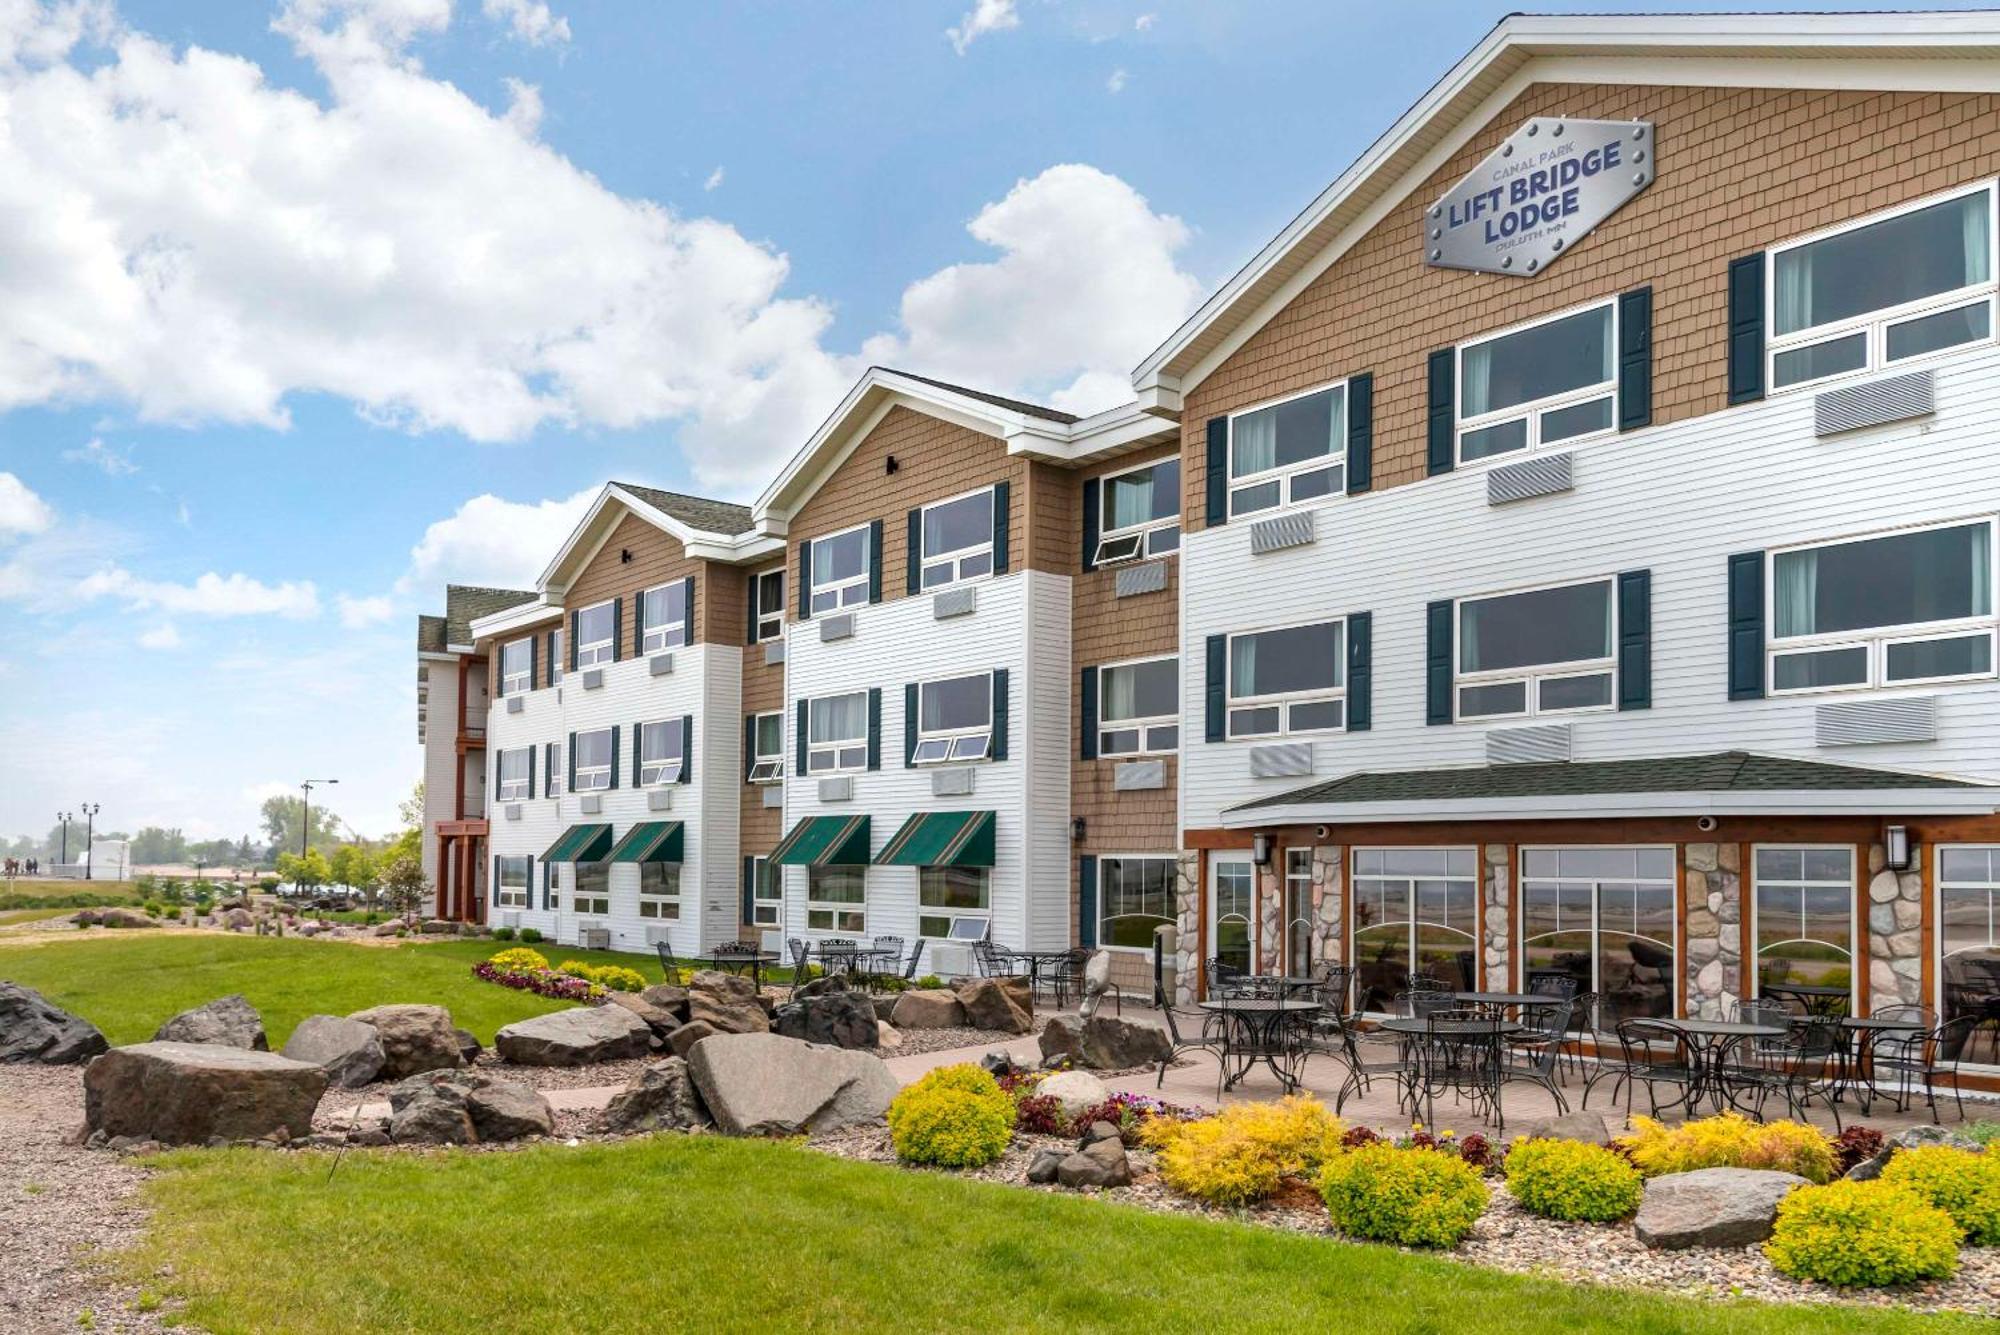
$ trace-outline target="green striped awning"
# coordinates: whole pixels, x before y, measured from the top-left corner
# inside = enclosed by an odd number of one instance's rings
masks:
[[[802,818],[771,853],[770,862],[775,865],[802,866],[864,866],[869,864],[870,824],[868,815],[849,816],[818,816]]]
[[[612,849],[607,860],[614,863],[681,863],[684,859],[684,823],[680,821],[637,822]]]
[[[993,811],[915,813],[909,817],[890,839],[875,860],[878,865],[979,867],[992,868],[995,860],[995,819]]]
[[[542,855],[543,862],[593,862],[603,860],[613,841],[611,825],[605,822],[571,825]]]

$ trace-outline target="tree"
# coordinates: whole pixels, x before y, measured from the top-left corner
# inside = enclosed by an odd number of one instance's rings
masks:
[[[179,864],[189,859],[189,848],[184,832],[178,828],[168,829],[155,826],[141,827],[133,839],[128,853],[133,864],[146,865]]]
[[[421,830],[426,792],[425,783],[421,778],[414,786],[410,798],[398,805],[398,815],[404,827]]]
[[[327,883],[331,878],[331,870],[327,858],[316,848],[312,848],[302,857],[296,854],[280,853],[277,859],[277,871],[281,880],[290,882],[300,891],[309,891]]]
[[[234,851],[232,860],[237,867],[254,867],[259,859],[250,837],[246,834],[241,838]]]
[[[386,860],[381,872],[381,885],[384,898],[391,908],[400,913],[414,912],[429,891],[429,885],[423,871],[420,858],[408,853],[399,853]]]
[[[266,799],[260,809],[262,824],[273,855],[299,849],[303,802],[299,797],[278,795]],[[310,846],[333,846],[341,842],[340,831],[343,821],[327,807],[316,803],[311,808]]]
[[[385,845],[378,858],[379,867],[385,869],[388,862],[395,857],[405,855],[415,858],[421,865],[423,846],[423,837],[420,829],[412,828],[405,830],[394,839]]]
[[[330,881],[359,892],[371,890],[377,882],[379,874],[374,858],[365,848],[357,844],[346,844],[336,849],[329,861]]]

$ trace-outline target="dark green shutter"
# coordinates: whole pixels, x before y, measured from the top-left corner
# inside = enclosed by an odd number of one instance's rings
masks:
[[[491,870],[488,888],[488,895],[489,903],[496,901],[500,882],[500,856],[496,854],[491,857]]]
[[[1078,945],[1094,950],[1097,944],[1097,857],[1087,854],[1078,856]]]
[[[641,773],[642,735],[643,723],[634,723],[632,727],[631,762],[632,766],[632,787],[636,789],[642,786]],[[614,745],[617,732],[614,727]],[[614,774],[616,768],[614,760]]]
[[[529,692],[539,689],[539,661],[540,656],[536,651],[539,644],[539,636],[530,636],[528,641],[530,670]]]
[[[679,782],[684,785],[690,784],[694,766],[692,720],[692,715],[683,715],[681,722],[681,736],[683,756]]]
[[[1618,578],[1618,706],[1620,710],[1637,710],[1651,708],[1651,625],[1650,570],[1622,572]]]
[[[1648,426],[1652,419],[1652,351],[1651,324],[1652,290],[1648,285],[1623,294],[1618,299],[1618,426],[1621,431]]]
[[[1084,760],[1098,759],[1098,668],[1085,666],[1081,671],[1080,697],[1081,701],[1080,758]]]
[[[993,492],[993,570],[996,575],[1005,575],[1009,570],[1010,482],[1002,480],[994,485]]]
[[[572,613],[570,621],[570,634],[567,648],[568,668],[572,674],[577,670],[577,662],[578,642],[580,630],[580,610]]]
[[[912,767],[918,739],[920,698],[920,687],[918,683],[907,683],[904,689],[904,764],[906,768]]]
[[[1427,380],[1428,388],[1427,427],[1428,433],[1427,474],[1434,476],[1452,471],[1455,463],[1455,377],[1456,353],[1454,348],[1442,348],[1429,353]]]
[[[1228,507],[1228,457],[1229,421],[1225,416],[1209,419],[1207,424],[1206,467],[1206,526],[1219,527],[1227,523]]]
[[[523,855],[525,866],[525,873],[523,886],[524,908],[531,908],[533,904],[533,891],[535,864],[535,860],[532,855]]]
[[[612,644],[612,662],[618,662],[623,660],[623,622],[622,597],[616,597],[612,600],[614,613]]]
[[[758,609],[759,584],[760,574],[754,571],[749,573],[746,580],[746,645],[756,643],[759,618]]]
[[[795,777],[802,780],[807,774],[808,724],[809,718],[809,702],[803,698],[796,702],[795,715]]]
[[[1735,404],[1759,400],[1764,396],[1765,292],[1765,253],[1758,252],[1730,261],[1727,273],[1728,301],[1728,403]]]
[[[754,910],[755,857],[746,854],[741,860],[741,923],[747,926],[754,925]]]
[[[881,740],[881,688],[868,688],[867,770],[873,771],[880,770]]]
[[[569,750],[567,791],[572,793],[576,792],[577,763],[577,734],[573,731],[568,734]]]
[[[743,743],[743,775],[746,783],[749,779],[751,770],[754,764],[756,748],[757,716],[752,714],[745,716]]]
[[[528,781],[527,798],[532,801],[536,796],[536,753],[539,748],[532,745],[527,748],[528,752]]]
[[[1205,740],[1210,743],[1224,741],[1226,734],[1226,676],[1227,638],[1224,634],[1209,635],[1206,640],[1205,715]]]
[[[1347,387],[1347,435],[1346,490],[1350,495],[1368,492],[1372,485],[1372,373],[1364,372],[1350,378]]]
[[[618,787],[619,771],[619,758],[620,728],[614,725],[608,729],[611,747],[609,774],[609,787],[614,790]],[[637,748],[635,745],[634,750],[636,755]]]
[[[1733,700],[1759,699],[1764,695],[1765,624],[1764,617],[1765,554],[1759,551],[1732,555],[1728,560],[1728,699]]]
[[[1009,725],[1009,670],[1001,667],[992,673],[992,727],[993,731],[992,758],[996,761],[1005,761],[1008,757]]]
[[[881,603],[883,595],[883,561],[884,529],[883,520],[877,519],[870,522],[868,530],[869,554],[869,603],[874,604]]]
[[[1372,724],[1372,615],[1369,611],[1349,614],[1346,623],[1347,655],[1347,717],[1346,726],[1348,731],[1369,731]]]
[[[922,508],[912,508],[907,515],[906,593],[913,596],[921,591],[921,558]]]
[[[798,577],[798,614],[801,619],[808,619],[811,615],[811,545],[809,541],[801,541],[798,545],[799,572]]]
[[[1080,568],[1086,573],[1096,568],[1095,558],[1100,539],[1100,479],[1091,478],[1082,483],[1081,493],[1083,510],[1082,521],[1082,546]]]
[[[1449,599],[1431,602],[1427,609],[1426,691],[1426,725],[1448,725],[1454,722],[1453,695],[1453,677],[1454,603]]]
[[[552,631],[547,634],[543,652],[546,657],[546,669],[545,676],[549,685],[555,685],[558,670],[556,644],[559,631]]]
[[[695,642],[696,636],[695,631],[696,623],[695,614],[696,596],[695,577],[689,574],[684,581],[684,603],[685,617],[684,638],[689,647]]]

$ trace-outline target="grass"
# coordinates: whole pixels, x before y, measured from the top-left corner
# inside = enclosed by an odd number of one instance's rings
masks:
[[[148,1238],[123,1260],[134,1280],[185,1301],[187,1316],[213,1332],[488,1331],[831,1330],[1278,1330],[1363,1328],[1380,1335],[1582,1332],[1712,1335],[1958,1335],[1984,1323],[1883,1310],[1697,1302],[1526,1278],[1398,1251],[829,1158],[784,1144],[662,1136],[637,1142],[487,1155],[348,1154],[329,1179],[327,1156],[234,1151],[174,1153],[147,1187],[156,1214]]]
[[[0,926],[47,920],[64,917],[76,910],[69,908],[38,907],[40,908],[20,908],[0,911]]]

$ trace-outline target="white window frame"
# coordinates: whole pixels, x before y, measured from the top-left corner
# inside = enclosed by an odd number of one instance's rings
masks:
[[[1935,926],[1932,964],[1936,981],[1937,1010],[1940,1021],[1949,1021],[1946,967],[1954,952],[1948,951],[1945,929],[1945,891],[1952,887],[1985,892],[1987,899],[1987,945],[1972,949],[1987,951],[2000,950],[2000,876],[1987,880],[1947,880],[1944,869],[1944,855],[1947,851],[1968,849],[1989,850],[2000,846],[2000,840],[1964,840],[1935,846],[1933,850],[1931,902],[1928,911]],[[1989,1062],[1975,1062],[1971,1056],[1973,1049],[1969,1042],[1964,1065],[1987,1073],[2000,1068]]]
[[[753,596],[756,601],[756,641],[760,643],[782,638],[786,620],[786,568],[781,564],[755,573],[753,584]],[[764,600],[766,581],[776,580],[777,602],[775,609],[767,607]]]
[[[639,787],[645,788],[667,786],[679,783],[687,762],[687,739],[682,718],[644,722],[639,725],[635,746],[639,753]],[[664,730],[659,736],[679,738],[678,754],[664,754],[652,760],[646,759],[646,746],[648,731],[656,728]]]
[[[1856,895],[1861,868],[1854,844],[1789,842],[1767,842],[1752,844],[1749,873],[1750,947],[1745,994],[1752,997],[1761,997],[1762,948],[1758,945],[1761,925],[1761,904],[1758,892],[1764,881],[1759,872],[1758,854],[1762,852],[1830,851],[1844,853],[1848,860],[1848,878],[1844,884],[1849,930],[1847,944],[1850,985],[1849,1001],[1851,1014],[1859,995],[1859,968],[1868,962],[1861,957],[1861,925],[1857,911]],[[1788,878],[1777,878],[1769,883],[1778,886],[1831,886],[1831,882],[1794,881]]]
[[[1225,736],[1229,739],[1261,739],[1339,734],[1347,731],[1347,687],[1348,619],[1343,616],[1257,627],[1229,633],[1225,642],[1225,695],[1224,704]],[[1239,638],[1324,624],[1339,624],[1340,644],[1335,669],[1340,684],[1336,687],[1262,695],[1238,697],[1233,693],[1234,642]],[[1292,728],[1291,709],[1300,705],[1335,702],[1342,702],[1342,722],[1338,728]],[[1240,710],[1253,710],[1273,707],[1280,711],[1280,725],[1274,732],[1238,731],[1235,715]]]
[[[868,603],[870,588],[870,523],[864,523],[809,539],[808,545],[808,569],[811,579],[808,605],[813,615],[837,613],[849,607]],[[822,585],[817,579],[817,555],[821,546],[857,533],[861,535],[862,558],[860,574]],[[830,597],[831,601],[825,606],[820,605],[822,597]]]
[[[1478,845],[1448,844],[1364,844],[1351,846],[1346,850],[1344,921],[1342,925],[1348,961],[1359,962],[1359,933],[1370,928],[1397,926],[1403,928],[1403,945],[1408,954],[1411,972],[1417,968],[1417,938],[1425,926],[1457,932],[1449,922],[1439,923],[1420,918],[1415,886],[1418,881],[1439,881],[1469,884],[1473,895],[1473,926],[1466,934],[1468,943],[1474,948],[1476,962],[1480,956],[1480,906],[1482,867]],[[1470,853],[1473,867],[1466,875],[1398,873],[1362,872],[1361,861],[1364,853]],[[1406,918],[1395,923],[1359,923],[1363,884],[1387,880],[1408,882],[1411,895]],[[1365,998],[1363,980],[1357,968],[1353,1004],[1359,1006]],[[1483,973],[1483,964],[1475,962],[1476,973]]]
[[[534,656],[538,640],[534,637],[504,642],[500,650],[500,697],[526,693],[532,689]],[[524,667],[518,670],[510,670],[508,666],[508,654],[517,649],[526,649],[526,662]]]
[[[782,711],[767,711],[753,714],[751,727],[752,751],[746,782],[754,784],[768,784],[780,782],[784,776],[784,716]],[[766,752],[760,749],[762,725],[767,718],[777,722],[777,742],[775,752]]]
[[[862,937],[867,933],[868,889],[867,867],[807,867],[807,927],[809,931],[841,936]],[[851,873],[860,877],[863,896],[858,904],[846,901],[820,900],[814,898],[815,872]],[[815,914],[826,915],[825,925],[815,925]],[[852,926],[842,922],[842,915],[853,914]]]
[[[1454,348],[1453,446],[1454,460],[1459,468],[1482,467],[1514,461],[1543,449],[1542,420],[1547,413],[1608,397],[1612,403],[1607,427],[1546,442],[1546,448],[1564,449],[1617,434],[1618,427],[1618,356],[1620,321],[1616,297],[1593,301],[1459,342]],[[1464,414],[1465,386],[1464,362],[1467,351],[1599,309],[1610,310],[1610,375],[1608,380],[1469,417]],[[1469,458],[1463,453],[1466,435],[1519,419],[1527,420],[1523,448]]]
[[[578,670],[605,665],[614,662],[616,642],[618,637],[618,605],[616,599],[600,601],[577,611],[577,625],[581,626],[583,616],[601,609],[611,612],[611,633],[602,639],[584,642],[579,634],[576,650],[576,666]]]
[[[574,781],[571,791],[578,794],[606,791],[611,789],[612,770],[616,762],[616,726],[607,726],[602,728],[580,730],[576,733],[579,759],[573,777]],[[611,739],[607,747],[610,757],[604,765],[585,766],[581,762],[582,738],[600,734]]]
[[[502,855],[497,858],[496,879],[493,888],[492,906],[497,909],[526,909],[529,905],[530,858],[526,855]],[[511,879],[518,874],[518,883]]]
[[[752,926],[777,927],[782,925],[784,901],[783,869],[775,868],[765,855],[753,855],[752,860]]]
[[[2000,293],[2000,195],[1993,180],[1957,188],[1837,224],[1771,247],[1765,256],[1764,289],[1764,328],[1771,332],[1765,342],[1765,383],[1773,395],[1820,388],[1845,379],[1877,373],[1889,368],[1913,365],[1992,344],[2000,332],[2000,310],[1995,309],[1996,293]],[[1779,337],[1776,333],[1777,266],[1780,255],[1901,216],[1983,193],[1987,195],[1988,280]],[[1888,329],[1922,317],[1977,304],[1983,299],[1988,311],[1989,331],[1987,337],[1891,361],[1887,357]],[[1860,368],[1777,385],[1777,358],[1784,353],[1858,334],[1865,336],[1865,356]]]
[[[1454,722],[1482,725],[1522,718],[1574,716],[1617,711],[1618,704],[1618,677],[1619,613],[1616,575],[1608,575],[1555,581],[1453,599],[1452,624],[1452,705]],[[1606,589],[1609,630],[1609,653],[1601,658],[1467,673],[1461,669],[1463,638],[1461,606],[1524,594],[1600,584]],[[1539,702],[1542,682],[1607,674],[1611,677],[1606,704],[1544,709]],[[1461,691],[1469,687],[1505,685],[1524,682],[1524,709],[1518,712],[1465,715],[1460,708]]]
[[[1228,414],[1228,446],[1225,463],[1226,510],[1229,519],[1252,515],[1268,516],[1297,506],[1323,504],[1345,496],[1347,482],[1345,445],[1351,396],[1349,389],[1351,377],[1345,377],[1249,405]],[[1332,451],[1315,459],[1281,465],[1239,477],[1234,474],[1237,419],[1296,400],[1335,390],[1340,392],[1342,432]],[[1291,494],[1295,476],[1337,467],[1340,471],[1339,482],[1325,493],[1295,500]],[[1274,505],[1239,512],[1235,502],[1239,492],[1271,482],[1277,482],[1280,496]]]
[[[992,758],[994,723],[992,706],[993,672],[988,671],[956,673],[918,682],[918,725],[916,746],[911,759],[913,767],[985,761]],[[924,692],[926,688],[976,678],[985,682],[983,697],[986,703],[986,720],[983,725],[944,729],[928,730],[922,726]],[[925,756],[927,748],[936,753]]]
[[[1098,948],[1136,956],[1150,956],[1151,946],[1130,946],[1110,944],[1106,924],[1112,916],[1149,916],[1153,915],[1112,915],[1107,912],[1106,873],[1110,862],[1160,862],[1166,865],[1167,914],[1163,915],[1167,923],[1178,923],[1177,890],[1179,875],[1179,855],[1171,852],[1120,852],[1099,854],[1096,866],[1097,884],[1095,888],[1097,919],[1095,926]]]
[[[641,626],[639,654],[646,655],[685,647],[691,640],[692,599],[685,600],[680,619],[655,625],[646,620],[645,599],[652,594],[666,594],[675,588],[681,589],[685,598],[686,581],[675,580],[641,591],[638,597],[638,618]]]
[[[1110,723],[1105,712],[1105,693],[1109,673],[1122,668],[1134,668],[1157,662],[1174,663],[1177,701],[1180,693],[1180,667],[1178,654],[1148,656],[1099,665],[1097,672],[1097,755],[1101,758],[1119,758],[1171,755],[1179,754],[1180,713],[1139,717]],[[1112,732],[1136,731],[1139,735],[1139,748],[1129,751],[1113,750],[1106,746],[1105,739]],[[1152,745],[1152,730],[1163,727],[1175,728],[1175,743],[1172,747]]]
[[[807,774],[799,777],[816,777],[861,772],[866,769],[867,742],[867,690],[856,690],[809,698],[807,715]],[[812,741],[812,716],[822,704],[856,697],[862,700],[862,729],[858,736],[817,743]],[[841,762],[841,751],[859,750],[861,758],[857,763],[847,764]],[[831,755],[833,762],[830,766],[814,766],[814,758]]]
[[[570,879],[571,911],[579,916],[587,916],[599,918],[608,917],[611,911],[612,894],[610,880],[611,863],[601,861],[594,863],[573,863]],[[601,894],[591,893],[587,895],[583,887],[583,870],[587,867],[603,867],[604,882]]]
[[[683,886],[681,864],[666,863],[643,863],[638,865],[638,916],[643,919],[665,922],[680,921]],[[650,891],[647,883],[649,870],[665,878],[670,867],[672,893]]]
[[[997,502],[996,489],[992,484],[922,505],[918,527],[919,551],[918,567],[920,592],[929,593],[994,577],[994,508]],[[988,514],[984,541],[932,555],[926,550],[928,518],[931,511],[979,496],[983,493],[988,497]],[[963,572],[964,563],[984,556],[987,569],[969,574]],[[932,568],[946,565],[952,569],[949,577],[934,583],[929,579]]]
[[[2000,570],[2000,529],[1992,516],[1975,516],[1795,544],[1768,550],[1765,556],[1765,685],[1769,696],[1794,696],[1895,689],[1913,686],[1993,679],[2000,668],[2000,594],[1988,593],[1994,608],[1987,615],[1783,637],[1776,635],[1777,558],[1789,553],[1984,524],[1988,533],[1988,588]],[[1888,678],[1887,668],[1888,650],[1901,645],[1970,637],[1983,630],[1989,638],[1989,669],[1981,672],[1930,677]],[[1869,660],[1866,680],[1857,683],[1778,687],[1776,670],[1779,659],[1796,653],[1865,648]]]
[[[561,742],[548,742],[543,744],[545,777],[544,796],[551,798],[559,798],[563,790],[565,778]]]
[[[917,914],[919,935],[934,941],[961,941],[969,939],[958,931],[960,922],[984,924],[980,937],[989,934],[992,915],[993,868],[951,868],[926,866],[917,868],[918,877]],[[959,870],[982,873],[984,905],[976,908],[960,908],[924,905],[923,900],[925,876],[929,872]],[[921,926],[925,918],[946,918],[947,932],[942,936],[924,933]]]
[[[551,632],[553,639],[548,663],[549,675],[549,685],[554,686],[562,681],[566,661],[564,647],[567,634],[565,628],[559,627]]]
[[[525,800],[529,795],[533,765],[533,747],[500,750],[497,754],[495,772],[495,802],[516,802]],[[506,776],[508,758],[514,756],[521,756],[528,762],[520,777],[511,779]]]
[[[1098,477],[1098,506],[1099,542],[1091,560],[1093,565],[1104,566],[1178,553],[1181,538],[1182,502],[1177,488],[1174,511],[1170,516],[1127,525],[1114,527],[1107,522],[1112,482],[1116,479],[1171,463],[1179,466],[1178,456],[1167,456],[1103,474]]]

